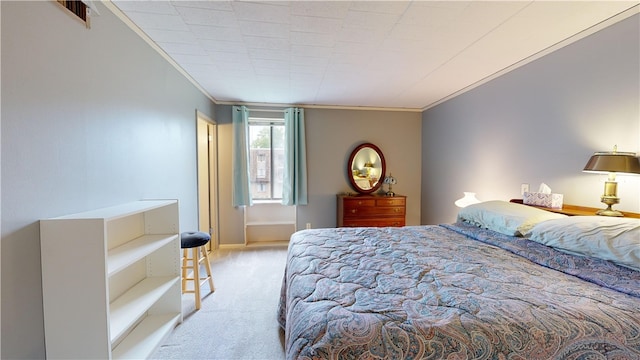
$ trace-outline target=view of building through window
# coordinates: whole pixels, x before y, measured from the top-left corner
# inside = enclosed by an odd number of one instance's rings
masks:
[[[255,200],[263,200],[282,199],[282,192],[284,168],[284,122],[272,119],[268,121],[253,119],[249,119],[250,155],[250,182],[252,198]]]

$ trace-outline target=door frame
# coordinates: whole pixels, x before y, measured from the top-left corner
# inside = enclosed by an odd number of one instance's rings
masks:
[[[219,232],[218,182],[217,139],[217,123],[204,114],[196,110],[197,177],[198,183],[198,225],[199,231],[208,232],[211,236],[211,240],[209,244],[210,250],[219,248]]]

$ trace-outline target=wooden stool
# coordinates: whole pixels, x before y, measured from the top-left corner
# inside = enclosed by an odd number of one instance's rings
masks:
[[[211,272],[210,262],[207,250],[205,246],[211,239],[210,235],[204,232],[183,232],[181,235],[181,248],[183,249],[182,266],[182,293],[195,293],[195,304],[196,310],[201,309],[201,301],[200,288],[208,279],[210,287],[210,292],[214,292],[215,290]],[[200,273],[199,269],[202,262],[204,262],[207,275],[206,277],[200,277]],[[187,288],[187,281],[193,281],[194,289],[189,291]],[[188,270],[193,270],[193,277],[188,277]],[[189,249],[192,249],[191,253],[192,257],[189,257]]]

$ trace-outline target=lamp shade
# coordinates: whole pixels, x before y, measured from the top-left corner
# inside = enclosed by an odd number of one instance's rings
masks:
[[[640,174],[640,162],[635,153],[625,152],[596,152],[589,160],[582,171],[589,172],[612,172],[621,173]]]
[[[397,184],[397,180],[390,174],[389,176],[385,177],[385,179],[383,181],[384,184],[394,185]]]

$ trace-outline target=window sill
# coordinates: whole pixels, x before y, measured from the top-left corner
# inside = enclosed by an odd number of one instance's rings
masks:
[[[280,200],[253,200],[253,204],[255,205],[266,204],[282,204],[282,201]]]

